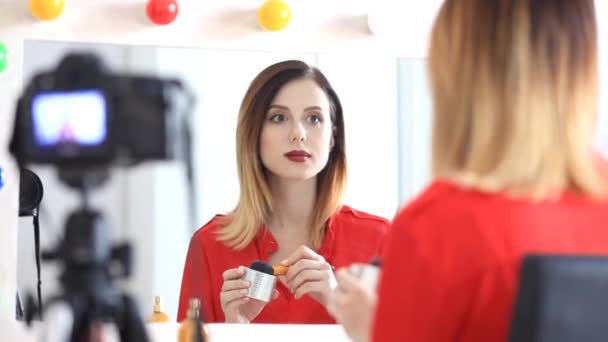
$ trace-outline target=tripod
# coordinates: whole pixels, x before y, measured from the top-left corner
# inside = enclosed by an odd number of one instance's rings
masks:
[[[148,338],[143,321],[139,315],[135,302],[112,284],[114,278],[130,276],[130,246],[127,244],[112,246],[103,215],[90,207],[85,182],[78,184],[83,206],[70,214],[65,227],[65,233],[61,242],[53,249],[42,253],[43,261],[57,261],[63,264],[63,270],[60,279],[63,293],[50,299],[45,308],[45,337],[48,339],[78,342],[85,341],[97,341],[101,339],[99,333],[103,323],[113,323],[117,328],[121,341],[148,342]],[[26,312],[26,319],[29,324],[33,318],[33,297],[28,299],[29,308]]]

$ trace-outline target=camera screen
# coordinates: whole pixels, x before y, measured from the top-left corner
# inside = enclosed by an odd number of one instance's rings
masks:
[[[50,147],[58,145],[76,145],[93,147],[104,143],[107,135],[107,111],[105,99],[103,93],[98,90],[87,90],[83,91],[57,92],[38,93],[32,100],[32,118],[34,138],[34,143],[41,147]]]

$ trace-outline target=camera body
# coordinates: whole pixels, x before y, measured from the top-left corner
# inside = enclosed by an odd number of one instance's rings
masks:
[[[181,149],[179,137],[182,133],[178,114],[175,108],[173,92],[180,82],[146,76],[116,75],[107,71],[98,57],[88,53],[72,53],[65,56],[55,70],[38,74],[33,77],[18,101],[14,140],[10,147],[20,163],[52,164],[60,168],[96,167],[114,164],[132,164],[147,160],[165,160],[177,157]]]

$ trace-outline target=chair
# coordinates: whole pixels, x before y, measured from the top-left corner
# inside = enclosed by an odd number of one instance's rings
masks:
[[[514,307],[510,338],[511,342],[583,342],[608,341],[608,257],[592,256],[535,255],[525,257],[521,269],[519,287]]]

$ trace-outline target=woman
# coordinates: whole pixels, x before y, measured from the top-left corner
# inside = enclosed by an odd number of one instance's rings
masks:
[[[237,208],[225,216],[217,216],[195,233],[191,240],[183,275],[177,321],[185,317],[189,298],[198,297],[202,301],[203,319],[209,322],[254,323],[335,323],[326,309],[328,298],[336,283],[332,268],[365,261],[377,256],[388,225],[388,220],[340,205],[346,181],[346,162],[343,114],[339,98],[325,77],[319,70],[299,61],[284,61],[266,68],[252,82],[242,102],[237,125],[237,157],[240,186],[240,196]],[[241,279],[245,271],[239,266],[249,266],[255,259],[289,266],[288,274],[280,277],[274,299],[267,304],[247,297],[246,293],[251,284]]]
[[[608,186],[608,173],[592,147],[598,100],[597,38],[594,4],[592,0],[445,0],[433,27],[429,55],[429,69],[434,108],[433,147],[433,171],[435,181],[413,202],[399,212],[392,225],[383,259],[383,273],[378,291],[378,299],[345,272],[338,272],[339,287],[329,307],[355,340],[394,341],[507,341],[522,256],[533,253],[608,254]]]

